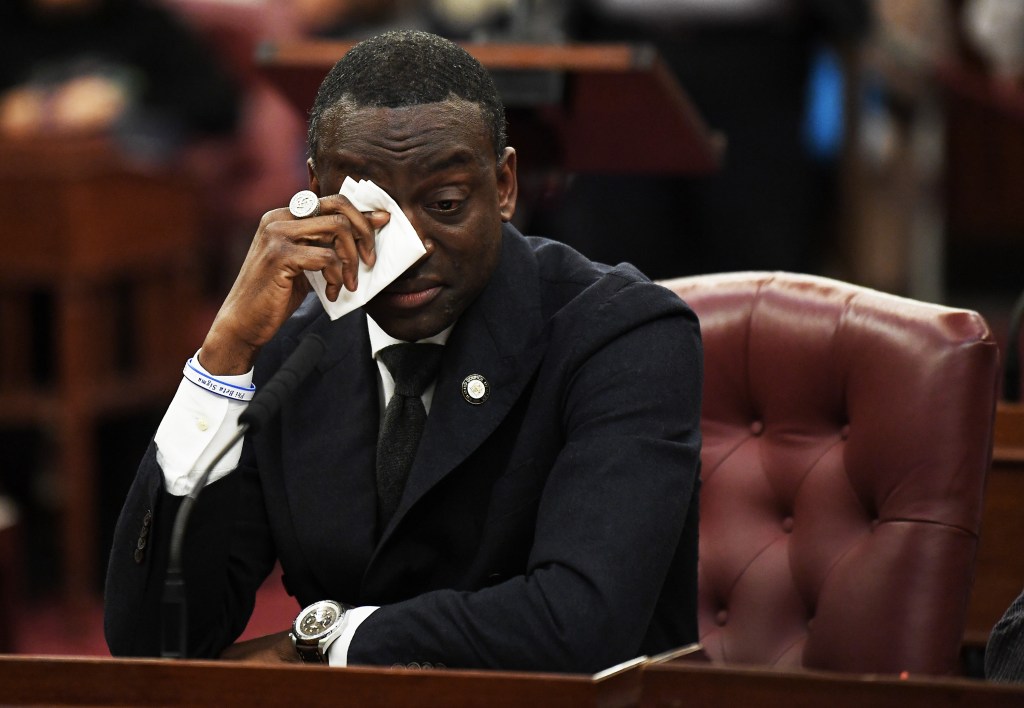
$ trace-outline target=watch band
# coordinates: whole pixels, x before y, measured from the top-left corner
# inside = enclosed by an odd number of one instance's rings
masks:
[[[301,659],[304,663],[312,663],[329,664],[327,653],[330,646],[341,634],[341,628],[316,644],[304,644],[296,640],[294,633],[292,636],[296,651]]]

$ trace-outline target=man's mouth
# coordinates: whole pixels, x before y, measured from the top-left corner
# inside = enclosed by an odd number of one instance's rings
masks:
[[[376,298],[383,299],[389,306],[405,309],[412,309],[424,306],[440,294],[441,286],[432,280],[419,278],[402,281],[397,281],[388,286]]]

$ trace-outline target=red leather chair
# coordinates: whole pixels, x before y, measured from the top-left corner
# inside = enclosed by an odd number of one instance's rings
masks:
[[[998,352],[985,321],[976,313],[919,302],[820,277],[779,273],[749,272],[688,277],[662,282],[693,306],[701,321],[705,353],[701,511],[699,624],[703,647],[713,661],[857,672],[952,673],[957,666],[975,560],[998,382]]]

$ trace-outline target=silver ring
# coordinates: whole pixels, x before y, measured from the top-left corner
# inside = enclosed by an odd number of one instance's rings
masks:
[[[320,204],[318,196],[313,192],[309,190],[303,190],[296,193],[291,199],[289,203],[289,210],[293,217],[300,219],[318,216],[320,213]]]

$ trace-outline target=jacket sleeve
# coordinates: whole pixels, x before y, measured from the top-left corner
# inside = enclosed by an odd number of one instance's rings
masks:
[[[256,590],[273,566],[274,555],[257,474],[250,468],[243,467],[202,489],[190,514],[182,549],[184,577],[186,581],[188,657],[215,657],[241,634],[253,609]],[[156,444],[151,444],[140,466],[117,523],[106,577],[104,631],[111,653],[116,656],[160,656],[162,601],[171,532],[182,498],[165,493],[162,472],[156,461]]]

